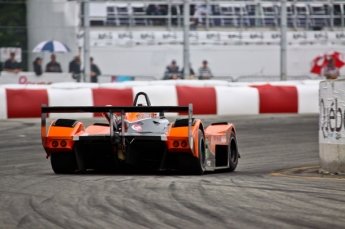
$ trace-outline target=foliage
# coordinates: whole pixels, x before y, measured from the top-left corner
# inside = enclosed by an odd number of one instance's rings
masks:
[[[23,70],[27,70],[27,38],[26,15],[26,0],[0,0],[0,47],[18,47],[22,48],[22,66]]]

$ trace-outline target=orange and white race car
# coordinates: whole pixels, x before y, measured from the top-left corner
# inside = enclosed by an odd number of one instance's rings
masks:
[[[135,98],[132,106],[112,106],[48,107],[42,104],[42,125],[41,129],[42,143],[46,153],[46,158],[50,157],[53,171],[58,174],[65,173],[84,172],[91,169],[95,170],[114,169],[129,167],[158,170],[176,170],[182,173],[191,174],[202,174],[206,171],[211,171],[222,169],[232,172],[236,169],[240,155],[238,151],[235,126],[226,122],[210,124],[206,129],[201,120],[192,117],[192,103],[187,106],[152,106],[146,93],[140,91]],[[106,122],[94,124],[86,127],[79,120],[65,119],[59,119],[52,121],[47,131],[46,124],[47,113],[80,113],[82,112],[102,112]],[[177,118],[173,123],[164,117],[164,112],[188,112],[188,118]],[[139,96],[145,96],[146,106],[137,103]]]

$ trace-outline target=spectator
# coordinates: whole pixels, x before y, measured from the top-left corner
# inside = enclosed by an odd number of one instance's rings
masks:
[[[98,82],[98,76],[102,74],[101,73],[97,65],[93,63],[93,59],[91,56],[90,60],[91,74],[91,82],[96,83]]]
[[[33,63],[34,72],[35,72],[37,76],[39,76],[43,74],[42,67],[42,59],[39,57],[37,57]]]
[[[10,53],[10,57],[9,59],[5,61],[4,66],[4,71],[10,72],[13,73],[17,73],[21,71],[22,70],[20,66],[20,62],[19,64],[15,59],[15,53],[13,52]]]
[[[152,4],[148,6],[147,11],[146,10],[147,15],[159,16],[160,15],[167,15],[167,11],[165,7],[159,6],[161,5],[156,4],[154,5]],[[152,19],[152,25],[164,25],[164,18],[160,19],[161,18],[154,18],[156,19]]]
[[[60,72],[61,74],[62,70],[60,63],[56,62],[56,58],[55,54],[52,54],[51,56],[51,60],[46,66],[46,67],[45,71],[48,72]]]
[[[174,59],[171,63],[171,65],[167,66],[166,69],[164,76],[164,80],[174,79],[175,80],[179,78],[181,78],[181,71],[180,73],[179,68],[176,64],[176,62]]]
[[[191,28],[195,30],[198,26],[198,25],[202,23],[202,17],[203,13],[205,16],[207,13],[207,11],[205,7],[199,5],[195,5],[194,7],[193,22],[194,22],[191,27]]]
[[[213,78],[213,75],[210,68],[208,67],[208,63],[205,59],[202,63],[203,64],[202,67],[199,68],[199,79],[208,79]]]
[[[73,74],[72,75],[72,78],[77,80],[77,82],[80,82],[81,68],[81,66],[80,55],[77,55],[69,64],[69,73]]]
[[[189,68],[190,68],[189,79],[194,79],[195,77],[195,73],[190,63]],[[184,68],[182,68],[181,73],[182,77],[181,75],[181,78],[184,78]]]
[[[323,67],[322,72],[324,76],[328,79],[337,79],[339,76],[340,75],[339,70],[335,65],[334,60],[333,58],[330,58],[327,65]]]

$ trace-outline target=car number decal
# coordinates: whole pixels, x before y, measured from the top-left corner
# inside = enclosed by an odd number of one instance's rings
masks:
[[[140,131],[142,130],[142,126],[138,125],[139,124],[135,124],[131,126],[133,130]]]

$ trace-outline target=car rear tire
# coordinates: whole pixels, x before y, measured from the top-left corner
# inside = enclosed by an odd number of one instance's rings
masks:
[[[239,152],[238,154],[237,140],[235,135],[234,132],[231,132],[229,148],[229,154],[228,158],[229,162],[229,166],[228,170],[229,172],[233,172],[236,168],[238,164]]]
[[[198,136],[198,151],[199,153],[198,158],[194,158],[196,159],[196,166],[194,174],[198,175],[202,175],[205,172],[206,168],[206,151],[204,135],[202,131],[202,130],[199,129]]]
[[[206,168],[206,162],[205,143],[203,131],[199,129],[198,136],[198,150],[199,154],[198,157],[195,157],[191,154],[183,154],[179,155],[179,167],[178,169],[180,173],[186,174],[197,175],[201,175],[205,172]]]
[[[52,153],[51,158],[51,165],[54,172],[54,173],[59,174],[68,174],[73,173],[75,172],[77,168],[76,159],[74,153]]]

